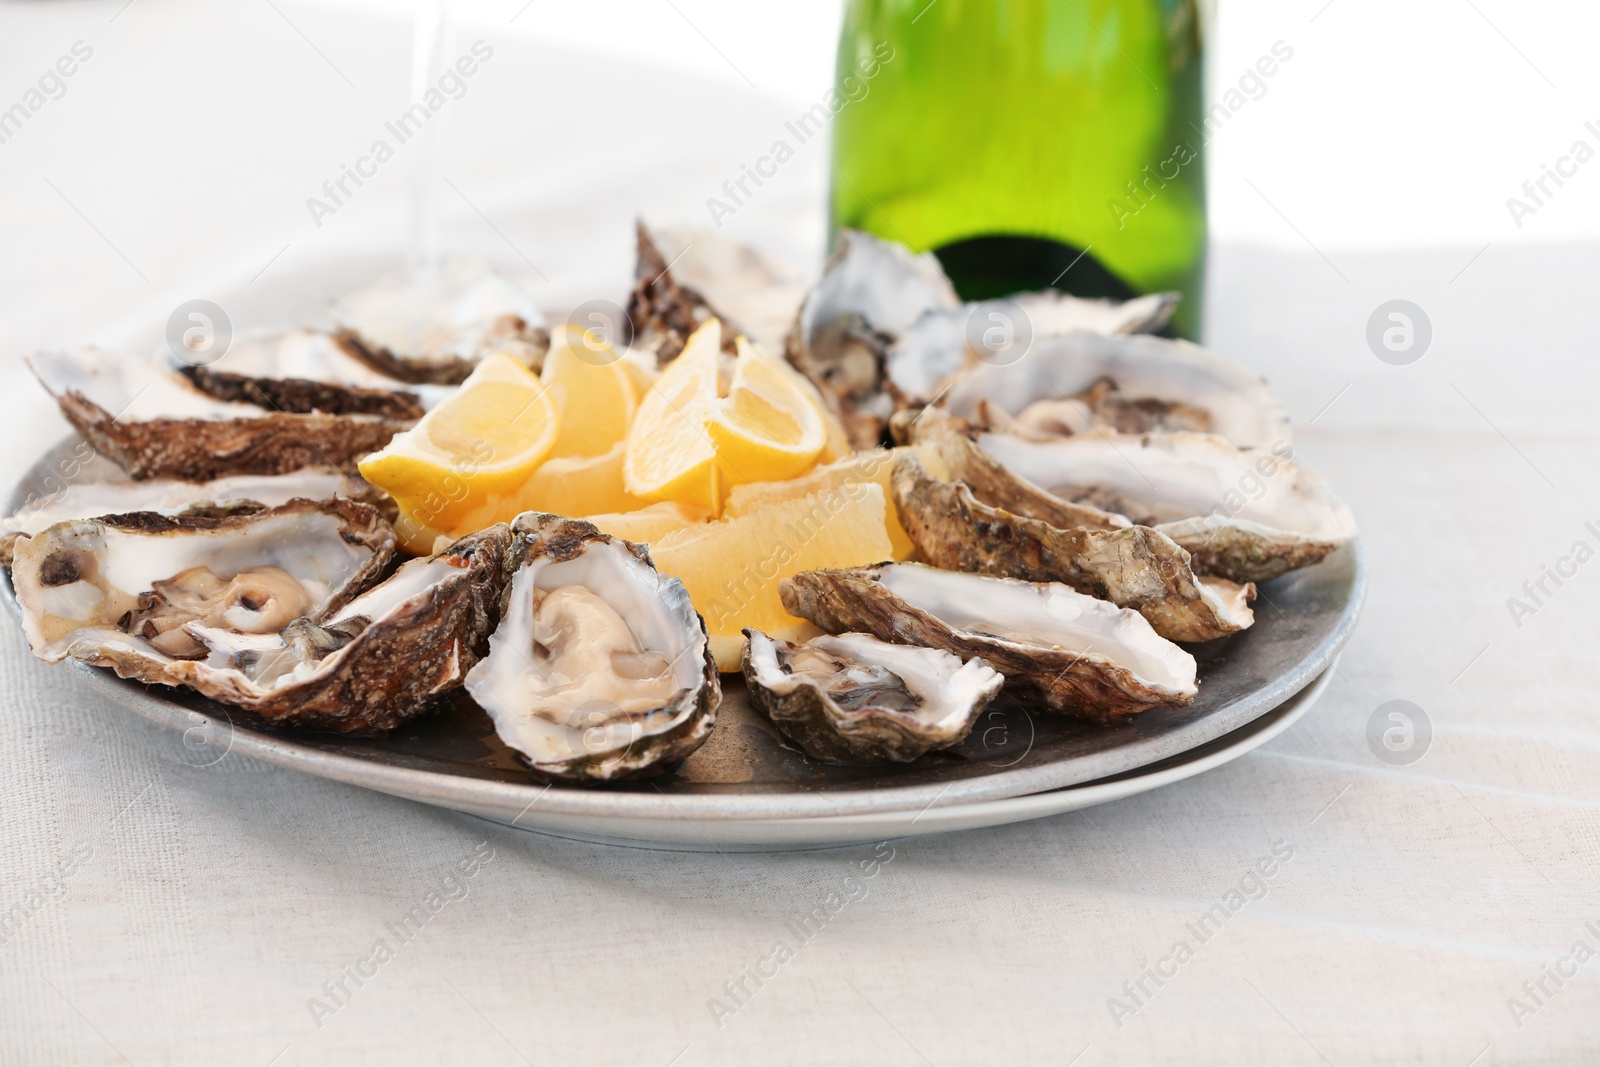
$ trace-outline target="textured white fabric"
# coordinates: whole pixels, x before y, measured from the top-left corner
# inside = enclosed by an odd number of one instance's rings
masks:
[[[993,830],[802,854],[696,855],[601,847],[541,837],[256,764],[232,754],[218,761],[95,696],[75,671],[33,662],[10,621],[0,638],[0,1064],[1014,1064],[1572,1064],[1600,1059],[1600,963],[1568,960],[1576,942],[1600,952],[1600,751],[1593,654],[1600,573],[1585,563],[1518,620],[1506,606],[1600,521],[1590,301],[1595,248],[1506,253],[1469,248],[1337,259],[1223,246],[1214,258],[1211,333],[1219,349],[1270,373],[1301,427],[1301,451],[1355,508],[1372,564],[1367,612],[1322,703],[1296,727],[1253,754],[1194,780],[1098,809]],[[112,22],[118,3],[8,7],[3,69],[40,70],[81,36],[97,48],[68,90],[0,150],[5,350],[1,479],[8,486],[63,425],[14,360],[31,346],[115,333],[124,318],[157,333],[167,308],[211,290],[206,278],[263,274],[260,310],[317,296],[299,274],[338,247],[401,226],[399,169],[318,231],[302,203],[404,100],[404,32],[331,11],[283,7],[352,79],[352,89],[267,5],[203,22],[194,6],[137,4]],[[549,277],[551,303],[623,290],[631,211],[704,223],[702,200],[777,134],[785,110],[682,79],[660,79],[496,41],[500,51],[461,104],[447,176],[476,206],[451,203],[451,241],[517,262],[509,242]],[[824,145],[813,145],[733,223],[794,254],[817,254]],[[1372,308],[1396,296],[1420,302],[1434,319],[1433,349],[1413,367],[1380,364],[1363,339]],[[1378,761],[1365,740],[1369,716],[1395,698],[1425,708],[1435,735],[1423,760],[1398,769]],[[791,923],[830,905],[837,912],[805,941]],[[1234,890],[1238,910],[1204,920]]]

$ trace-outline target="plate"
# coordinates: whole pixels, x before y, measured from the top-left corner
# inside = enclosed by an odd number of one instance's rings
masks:
[[[1200,696],[1187,708],[1159,708],[1106,727],[1014,706],[986,709],[963,746],[900,766],[838,767],[813,762],[791,747],[750,707],[738,676],[724,676],[725,698],[712,737],[673,774],[648,781],[587,789],[534,783],[497,738],[486,715],[462,692],[383,739],[291,733],[190,692],[117,679],[111,672],[74,663],[88,685],[151,721],[182,732],[191,760],[214,763],[232,753],[334,780],[531,829],[662,847],[717,848],[810,847],[900,834],[984,824],[975,807],[1095,784],[1109,800],[1130,781],[1164,784],[1170,761],[1190,754],[1193,767],[1258,735],[1240,732],[1282,709],[1327,670],[1354,628],[1364,592],[1364,557],[1358,540],[1313,566],[1261,585],[1252,629],[1192,649],[1200,663]],[[59,490],[63,460],[79,442],[73,437],[41,457],[12,492],[7,512]],[[1001,822],[1050,812],[1060,798],[991,809]],[[3,594],[14,617],[21,614],[8,579]],[[104,468],[91,467],[81,477],[103,477]]]

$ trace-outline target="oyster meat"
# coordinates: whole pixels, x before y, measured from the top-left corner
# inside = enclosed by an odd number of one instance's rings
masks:
[[[1195,660],[1188,652],[1157,634],[1142,615],[1056,583],[1034,583],[938,569],[918,564],[882,564],[874,567],[804,572],[781,581],[780,593],[785,609],[833,633],[866,632],[884,641],[941,649],[965,659],[980,658],[1006,677],[1007,689],[1016,697],[1038,700],[1048,710],[1104,722],[1159,706],[1189,704],[1197,693]]]
[[[377,370],[404,382],[452,385],[461,383],[490,351],[502,352],[539,371],[550,340],[545,321],[530,294],[481,260],[453,259],[441,265],[398,273],[337,301],[334,313],[340,332]]]
[[[514,521],[500,622],[489,642],[490,653],[467,675],[467,690],[492,718],[498,735],[540,777],[583,784],[660,774],[673,768],[709,736],[722,693],[704,624],[680,581],[658,574],[643,547],[605,535],[588,522],[529,511]]]
[[[980,712],[999,693],[1005,678],[978,659],[967,660],[937,649],[890,643],[860,632],[821,637],[799,645],[748,628],[742,667],[751,703],[787,737],[814,758],[833,763],[909,762],[932,750],[958,745],[969,733]]]
[[[1213,577],[1197,577],[1190,568],[1190,554],[1162,533],[1140,525],[1105,531],[1080,527],[1064,529],[981,502],[964,481],[944,482],[933,477],[913,450],[896,457],[892,480],[894,495],[904,526],[924,561],[942,568],[1038,582],[1062,582],[1081,592],[1140,612],[1160,636],[1174,641],[1203,642],[1240,631],[1254,622],[1249,603],[1255,596],[1255,586]]]
[[[1216,435],[1193,433],[1131,435],[1091,434],[1039,442],[1005,434],[985,433],[977,436],[976,445],[1013,476],[1060,500],[1115,515],[1154,528],[1190,552],[1193,570],[1239,582],[1265,582],[1290,570],[1314,564],[1356,536],[1354,517],[1317,472],[1292,462],[1293,448],[1282,444],[1269,449],[1243,449]]]
[[[1014,364],[976,364],[950,388],[943,405],[960,418],[1024,436],[1056,436],[1100,430],[1128,433],[1191,431],[1215,433],[1242,447],[1266,448],[1294,443],[1286,408],[1264,380],[1243,367],[1188,342],[1147,336],[1104,336],[1083,332],[1036,340]]]
[[[55,493],[33,500],[0,523],[0,565],[9,566],[17,537],[31,536],[58,522],[137,512],[154,512],[166,515],[212,511],[255,510],[287,503],[290,499],[325,500],[340,496],[365,500],[373,488],[333,468],[305,468],[291,474],[270,476],[234,476],[206,482],[189,482],[166,479],[69,483]]]
[[[64,414],[87,441],[137,479],[164,477],[201,482],[235,474],[276,475],[312,466],[351,466],[357,458],[384,446],[395,433],[409,426],[411,421],[364,414],[295,413],[218,399],[201,391],[180,374],[151,361],[91,347],[41,352],[28,359],[29,366]]]
[[[216,361],[198,366],[174,356],[175,368],[200,390],[220,400],[248,403],[279,411],[298,413],[365,414],[406,421],[416,420],[443,395],[447,387],[409,384],[373,369],[350,339],[315,329],[299,328],[238,338]]]

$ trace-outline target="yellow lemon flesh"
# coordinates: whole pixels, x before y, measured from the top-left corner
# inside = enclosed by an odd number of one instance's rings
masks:
[[[785,481],[765,482],[736,486],[729,493],[724,510],[726,517],[735,518],[801,497],[829,491],[851,494],[859,491],[857,487],[866,483],[878,484],[888,501],[885,518],[886,530],[892,549],[892,558],[898,561],[909,559],[915,550],[900,520],[893,499],[891,483],[894,458],[901,450],[878,449],[854,454],[837,462],[817,467],[800,477]]]
[[[790,479],[810,469],[828,442],[828,431],[822,404],[807,380],[785,362],[739,339],[738,354],[728,396],[715,404],[706,429],[715,447],[719,470],[728,485]]]
[[[540,376],[560,413],[559,432],[550,454],[554,457],[591,457],[605,455],[626,438],[637,407],[635,387],[617,352],[590,332],[569,325],[556,330]]]
[[[877,482],[863,482],[855,493],[825,491],[754,510],[741,516],[665,534],[649,547],[658,570],[682,580],[695,606],[705,619],[713,653],[722,672],[739,671],[744,627],[757,628],[773,636],[793,640],[814,632],[808,623],[784,611],[779,595],[779,580],[805,570],[849,567],[882,562],[892,557],[892,547],[886,529],[887,498]]]
[[[716,464],[716,449],[705,428],[717,400],[717,369],[721,338],[720,323],[710,319],[687,340],[684,349],[643,396],[626,442],[623,476],[627,492],[647,500],[683,502],[715,511],[721,504],[713,480]]]
[[[545,386],[527,368],[508,356],[496,353],[485,358],[459,388],[410,429],[395,436],[385,448],[366,457],[358,465],[363,478],[391,494],[404,514],[423,527],[445,530],[456,529],[465,517],[494,500],[518,491],[553,449],[559,430],[559,413]]]

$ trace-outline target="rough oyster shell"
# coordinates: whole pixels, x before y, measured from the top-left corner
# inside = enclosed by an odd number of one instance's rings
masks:
[[[1266,448],[1294,443],[1285,406],[1262,378],[1240,365],[1187,342],[1147,336],[1107,336],[1082,332],[1036,340],[1018,361],[1005,365],[976,364],[949,389],[943,404],[954,415],[970,421],[978,419],[980,402],[996,413],[1014,419],[1038,402],[1083,408],[1081,412],[1066,412],[1083,420],[1076,433],[1095,428],[1131,432],[1175,429],[1196,429],[1217,434],[1242,447]],[[1108,380],[1122,409],[1158,408],[1162,403],[1200,411],[1204,425],[1163,425],[1158,414],[1139,425],[1118,424],[1117,416],[1094,404],[1061,405],[1065,398],[1083,397]]]
[[[882,640],[942,649],[966,659],[979,657],[1006,676],[1008,690],[1018,697],[1039,700],[1048,710],[1104,722],[1159,706],[1189,704],[1197,694],[1195,659],[1178,646],[1157,635],[1142,615],[1055,583],[1032,583],[936,569],[916,564],[885,564],[866,568],[805,572],[783,580],[779,591],[786,609],[833,633],[864,631]]]
[[[208,482],[191,482],[163,479],[141,481],[103,481],[71,483],[49,496],[33,500],[0,523],[0,565],[10,566],[15,539],[32,535],[59,522],[135,512],[155,512],[165,515],[198,514],[202,511],[259,510],[287,503],[290,499],[325,500],[340,496],[371,502],[367,496],[377,494],[372,487],[333,468],[305,468],[286,475],[226,477]]]
[[[500,624],[490,639],[490,653],[468,674],[467,689],[494,721],[497,733],[539,777],[583,784],[663,774],[695,750],[710,735],[721,696],[720,682],[703,623],[680,581],[657,574],[644,547],[606,536],[588,522],[529,511],[514,521]]]
[[[742,667],[750,702],[787,737],[816,759],[836,763],[910,762],[932,750],[958,745],[969,733],[977,717],[1002,688],[1004,677],[977,659],[966,661],[941,650],[888,643],[860,632],[818,637],[802,645],[772,638],[758,630],[746,629]]]
[[[897,437],[915,446],[934,477],[947,482],[961,481],[968,486],[976,499],[990,506],[1045,522],[1059,529],[1086,528],[1104,530],[1126,529],[1133,524],[1125,516],[1110,513],[1097,507],[1064,500],[1015,475],[975,443],[965,424],[937,407],[897,414],[894,425]]]
[[[664,276],[681,283],[681,291],[697,295],[734,335],[742,334],[769,351],[780,352],[808,288],[796,268],[756,248],[729,239],[710,230],[667,228],[649,233],[653,254],[648,261],[671,266]],[[640,284],[663,274],[659,269],[645,277],[647,257],[642,239],[638,266]]]
[[[1255,597],[1254,585],[1194,576],[1188,553],[1163,534],[1139,525],[1114,530],[1064,529],[979,502],[964,481],[948,484],[932,477],[914,452],[897,456],[891,481],[902,522],[924,561],[941,568],[1040,582],[1060,582],[1086,594],[1141,612],[1159,635],[1172,641],[1204,642],[1238,632],[1254,622],[1248,602]]]
[[[333,309],[340,336],[352,342],[373,366],[399,381],[453,385],[463,381],[491,350],[509,355],[538,371],[550,342],[542,313],[527,292],[482,261],[453,258],[440,266],[399,272],[339,300]]]
[[[1016,477],[1059,498],[1120,515],[1165,534],[1190,553],[1193,570],[1242,582],[1260,582],[1317,562],[1356,536],[1356,525],[1348,507],[1334,496],[1321,475],[1292,461],[1293,448],[1283,444],[1270,450],[1242,449],[1215,435],[1191,433],[1134,435],[1091,434],[1036,443],[1006,434],[979,434],[976,445]]]
[[[889,346],[927,312],[956,306],[960,301],[932,255],[916,256],[903,247],[856,231],[843,231],[822,276],[803,302],[787,341],[788,358],[821,389],[840,417],[854,449],[877,446],[894,405],[884,388],[884,358]]]
[[[31,369],[57,402],[63,414],[89,442],[137,479],[164,477],[201,482],[233,474],[278,475],[311,466],[350,466],[361,456],[380,448],[411,422],[367,415],[301,414],[270,410],[256,405],[219,400],[196,389],[184,376],[146,360],[89,347],[37,353],[27,361]]]
[[[905,405],[917,407],[937,397],[946,385],[968,373],[983,370],[1003,372],[1029,362],[1039,350],[1054,348],[1049,342],[1076,333],[1089,336],[1139,334],[1158,330],[1168,322],[1180,299],[1177,293],[1158,293],[1123,301],[1086,299],[1048,290],[931,311],[920,317],[888,350],[885,357],[886,378]],[[1026,329],[1030,341],[1027,350],[1015,364],[985,364],[971,348],[972,325],[992,322],[1014,331]]]
[[[372,368],[352,340],[318,330],[299,328],[238,339],[214,362],[195,366],[176,358],[174,368],[204,393],[224,401],[242,402],[290,413],[362,414],[409,422],[420,418],[439,396],[442,387],[410,385]]]
[[[693,245],[678,249],[670,258],[642,221],[636,223],[637,252],[634,288],[630,295],[627,314],[633,333],[628,340],[634,349],[654,353],[656,366],[663,366],[680,354],[688,338],[708,320],[717,319],[723,322],[722,349],[734,355],[737,337],[748,334],[747,328],[736,318],[715,307],[699,289],[684,283],[680,270]]]

